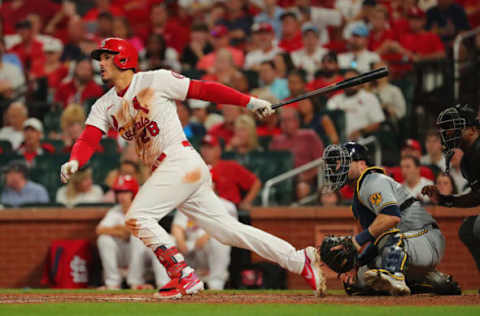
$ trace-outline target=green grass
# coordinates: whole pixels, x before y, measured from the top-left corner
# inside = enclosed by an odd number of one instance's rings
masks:
[[[266,316],[297,315],[301,316],[314,315],[333,315],[338,316],[347,315],[364,316],[389,315],[403,315],[407,316],[416,315],[428,316],[455,315],[480,315],[480,306],[446,306],[424,307],[380,307],[345,305],[288,305],[284,304],[272,305],[253,305],[221,304],[217,305],[166,303],[159,304],[151,303],[67,303],[60,304],[41,304],[7,305],[0,306],[0,315],[14,316],[19,315],[26,316],[79,315],[121,316],[126,315],[153,315],[157,316],[161,315],[210,316],[222,315],[241,316],[259,315]]]

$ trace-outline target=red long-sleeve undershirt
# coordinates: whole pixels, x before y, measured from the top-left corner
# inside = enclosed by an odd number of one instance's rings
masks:
[[[187,94],[187,98],[203,100],[219,104],[228,104],[241,106],[245,107],[250,102],[250,96],[242,93],[232,88],[216,82],[208,81],[190,80],[189,88]],[[100,129],[94,126],[87,125],[82,133],[75,143],[72,149],[70,160],[77,160],[80,167],[87,163],[95,151],[102,137],[103,133]]]

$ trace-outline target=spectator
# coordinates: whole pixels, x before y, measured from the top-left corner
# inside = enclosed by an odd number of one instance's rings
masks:
[[[339,191],[335,191],[337,192],[328,192],[320,193],[320,205],[325,208],[328,208],[338,206],[341,204],[341,196]]]
[[[289,53],[303,48],[304,44],[303,43],[302,34],[299,21],[297,15],[292,11],[287,11],[282,14],[280,18],[282,22],[282,36],[278,46],[285,51]]]
[[[456,189],[455,183],[453,177],[447,173],[442,172],[437,175],[437,176],[435,180],[435,184],[437,187],[440,194],[445,195],[453,195],[458,193]]]
[[[56,90],[61,84],[62,80],[68,75],[68,68],[62,63],[60,59],[62,54],[63,48],[63,43],[58,39],[53,38],[49,40],[44,42],[43,47],[44,52],[46,56],[46,61],[44,66],[45,74],[48,80],[48,86],[51,91],[53,95]]]
[[[19,148],[17,152],[24,156],[26,162],[29,167],[33,165],[35,158],[40,155],[47,154],[51,154],[55,153],[55,147],[49,143],[45,143],[41,141],[43,137],[43,126],[40,120],[36,118],[28,118],[23,124],[24,141]]]
[[[225,151],[232,151],[242,155],[245,155],[252,151],[255,151],[263,149],[259,145],[258,141],[258,137],[256,131],[256,126],[255,121],[250,115],[244,114],[238,117],[235,122],[235,128],[233,137],[230,141],[226,146]]]
[[[25,78],[21,68],[14,64],[4,59],[5,53],[5,45],[4,40],[2,37],[0,40],[0,99],[6,100],[11,99],[17,96],[22,92],[21,89],[24,88],[25,82]]]
[[[49,198],[47,190],[41,185],[32,181],[28,180],[28,168],[23,161],[14,160],[8,163],[4,169],[5,179],[5,185],[2,192],[1,199],[1,203],[5,205],[10,205],[15,207],[29,203],[36,203],[40,204],[49,202]]]
[[[286,79],[289,72],[295,69],[295,66],[292,61],[291,56],[288,52],[281,52],[276,55],[273,60],[275,67],[276,73],[279,78],[284,78]]]
[[[445,49],[438,35],[430,31],[425,31],[425,24],[426,22],[425,13],[418,8],[412,7],[407,13],[408,21],[410,32],[401,37],[400,44],[394,47],[396,51],[402,54],[412,61],[417,62],[427,60],[445,58]]]
[[[134,34],[129,22],[127,18],[123,16],[117,16],[113,18],[113,36],[122,38],[128,40],[137,50],[140,54],[144,51],[144,46],[143,42],[139,37]]]
[[[179,251],[185,256],[185,260],[188,265],[200,273],[199,277],[207,283],[209,289],[214,290],[223,290],[229,275],[228,269],[230,262],[230,255],[231,247],[219,243],[216,239],[212,238],[201,228],[193,221],[181,212],[176,212],[173,219],[171,232]],[[234,204],[220,197],[220,201],[224,204],[225,208],[232,216],[237,217],[237,211]]]
[[[375,95],[365,90],[360,86],[357,86],[345,89],[343,93],[330,98],[327,103],[327,109],[332,110],[340,109],[344,111],[346,118],[346,134],[349,140],[355,140],[359,138],[375,132],[379,129],[380,125],[385,119],[380,103]],[[346,72],[345,77],[347,79],[351,78],[359,74],[358,71],[352,69]]]
[[[77,172],[71,179],[68,184],[59,188],[56,193],[56,202],[59,203],[64,204],[65,206],[70,208],[82,203],[97,203],[102,202],[103,198],[103,191],[101,187],[93,183],[92,174],[92,170],[88,168]]]
[[[254,19],[254,23],[267,23],[273,26],[276,38],[282,38],[282,24],[281,17],[284,12],[284,9],[277,5],[278,0],[266,0],[262,2],[263,6],[263,11],[256,15]]]
[[[76,64],[75,66],[73,78],[71,81],[61,84],[57,90],[54,97],[55,101],[62,105],[65,108],[68,104],[73,103],[83,104],[86,101],[90,99],[95,99],[99,97],[103,94],[102,88],[96,84],[93,78],[94,73],[92,64],[89,59],[83,59]]]
[[[336,0],[334,5],[337,10],[340,11],[346,21],[350,21],[353,20],[358,19],[359,14],[361,13],[363,1],[359,0]]]
[[[266,61],[260,64],[259,78],[261,82],[261,88],[253,90],[252,94],[256,95],[260,95],[273,97],[277,99],[284,99],[289,97],[290,93],[288,89],[288,83],[287,79],[279,77],[276,71],[275,64],[271,61]]]
[[[476,27],[480,26],[480,3],[476,0],[457,0],[456,2],[461,5],[462,5],[467,15],[470,24],[472,28],[476,28]]]
[[[158,34],[151,34],[148,38],[146,44],[146,48],[141,60],[140,64],[140,68],[144,70],[153,70],[165,68],[167,69],[171,69],[177,72],[181,70],[181,66],[178,60],[178,54],[175,49],[166,46],[166,42],[162,35]]]
[[[397,86],[393,85],[389,82],[389,77],[384,77],[373,82],[372,83],[373,87],[372,92],[377,96],[381,106],[388,120],[394,124],[398,128],[397,121],[405,117],[406,113],[406,103],[405,98],[401,90]],[[386,66],[385,63],[381,62],[375,65],[375,68],[378,68]]]
[[[110,188],[103,196],[103,202],[110,203],[115,203],[115,193],[113,189],[115,182],[119,176],[129,176],[135,179],[140,184],[144,182],[144,179],[141,173],[140,166],[135,162],[130,160],[124,159],[126,160],[122,160],[118,169],[114,169],[109,172],[105,180],[105,185]]]
[[[428,202],[430,201],[428,197],[421,194],[422,188],[427,185],[433,185],[433,182],[421,176],[420,171],[420,163],[419,159],[413,156],[406,156],[401,159],[400,165],[402,173],[404,180],[403,184],[408,191],[416,198],[424,202]]]
[[[45,34],[50,34],[60,39],[64,42],[66,42],[69,40],[70,30],[66,26],[72,22],[77,21],[81,21],[81,17],[79,15],[77,11],[77,7],[75,2],[66,0],[68,1],[63,1],[61,8],[57,12],[48,22],[43,30]],[[42,29],[40,24],[36,31],[37,37]],[[37,19],[40,20],[40,17]]]
[[[454,2],[454,0],[438,0],[437,5],[431,8],[427,12],[427,21],[426,28],[432,31],[440,36],[445,45],[450,47],[454,39],[460,32],[469,30],[471,27],[464,8],[460,5]]]
[[[85,38],[86,34],[86,30],[85,25],[83,20],[79,18],[75,19],[70,19],[67,25],[67,40],[64,47],[61,59],[63,61],[75,61],[77,62],[86,57],[80,47],[80,42]]]
[[[330,51],[322,58],[322,64],[319,71],[316,72],[315,79],[307,84],[307,89],[311,91],[315,90],[336,82],[343,80],[343,77],[340,73],[337,56],[336,52]],[[342,90],[331,93],[327,96],[331,97],[334,95],[342,93]]]
[[[211,127],[215,125],[223,122],[223,118],[220,114],[214,113],[210,113],[208,109],[210,103],[205,101],[192,99],[189,99],[189,106],[192,111],[192,115],[190,119],[191,123],[192,122],[198,123],[204,126],[206,130],[210,130]]]
[[[340,67],[346,69],[350,68],[355,69],[360,73],[366,72],[371,70],[373,65],[381,60],[378,54],[367,49],[368,42],[369,30],[364,25],[358,25],[353,28],[351,37],[348,42],[350,51],[338,55],[338,63]]]
[[[198,61],[204,56],[212,52],[213,48],[209,41],[209,37],[208,26],[203,23],[197,23],[192,26],[189,44],[183,49],[180,59],[181,64],[183,69],[192,69],[196,66]]]
[[[468,185],[468,181],[464,178],[461,169],[461,161],[464,154],[464,153],[461,149],[457,148],[456,148],[453,156],[451,160],[450,165],[449,175],[454,179],[454,183],[456,188],[456,191],[461,194],[467,193],[470,189]]]
[[[228,49],[223,48],[217,51],[215,62],[213,67],[208,74],[204,75],[201,80],[217,81],[226,85],[231,86],[233,85],[233,80],[240,75],[238,71],[235,66],[232,55]]]
[[[412,156],[420,160],[422,155],[422,148],[420,144],[417,140],[413,139],[407,139],[401,148],[400,154],[402,159],[403,158],[408,156]],[[400,166],[388,168],[389,174],[398,182],[403,184],[404,180]],[[420,173],[421,177],[434,181],[435,177],[433,171],[429,167],[421,165],[420,168]]]
[[[295,168],[321,157],[323,153],[323,144],[319,137],[313,130],[305,129],[300,129],[300,118],[298,113],[293,107],[287,107],[280,110],[280,123],[282,134],[274,136],[270,146],[270,150],[285,150],[290,151],[293,155]],[[312,191],[311,186],[313,187],[317,172],[316,167],[300,174],[297,180],[296,190],[298,199],[305,197]]]
[[[323,56],[329,51],[320,45],[319,38],[319,29],[315,25],[311,24],[305,24],[302,29],[304,48],[295,51],[291,53],[291,57],[294,64],[296,68],[303,69],[307,74],[307,80],[309,81],[313,80],[315,72],[320,69]]]
[[[211,30],[211,34],[214,51],[202,57],[198,62],[196,68],[202,70],[208,71],[213,68],[213,66],[217,57],[217,52],[224,48],[230,51],[233,58],[234,63],[237,67],[242,68],[244,63],[244,55],[242,51],[238,49],[231,46],[230,41],[228,30],[225,26],[221,25],[217,25]]]
[[[228,13],[225,18],[220,23],[224,25],[229,29],[232,42],[233,41],[240,42],[244,41],[247,35],[250,35],[250,28],[253,23],[253,19],[248,11],[247,2],[243,0],[231,0],[226,2]]]
[[[103,12],[98,15],[96,29],[96,35],[101,38],[106,38],[111,37],[113,36],[114,28],[113,30],[114,23],[114,19],[112,14],[108,12]]]
[[[213,180],[215,186],[215,190],[218,196],[227,200],[237,205],[239,209],[246,210],[250,210],[253,201],[256,197],[261,188],[261,183],[257,176],[235,161],[221,160],[222,150],[218,139],[214,136],[210,135],[206,135],[202,141],[201,154],[206,163],[210,166]]]
[[[268,118],[262,122],[257,127],[257,136],[260,137],[268,136],[272,137],[276,135],[280,135],[281,134],[281,130],[279,127],[279,120],[277,112]]]
[[[23,125],[25,121],[28,117],[28,112],[27,107],[23,104],[18,102],[14,102],[9,105],[4,115],[4,127],[0,129],[0,140],[6,140],[10,142],[14,150],[17,150],[23,141]]]
[[[202,124],[194,122],[190,120],[191,111],[185,103],[177,101],[177,110],[178,116],[184,131],[186,137],[190,140],[194,138],[202,138],[206,133],[206,129]]]
[[[315,109],[312,99],[306,99],[292,104],[290,105],[297,108],[301,117],[301,128],[312,129],[320,136],[325,143],[332,144],[330,143],[339,144],[339,137],[336,131],[335,126],[329,116],[325,114],[321,114],[317,111]],[[306,86],[305,73],[302,71],[291,71],[288,77],[289,89],[291,91],[292,97],[297,97],[302,94],[306,93]]]
[[[270,24],[264,22],[260,24],[255,24],[252,29],[253,33],[258,37],[259,48],[249,52],[246,56],[245,64],[244,68],[247,69],[259,70],[261,63],[265,61],[269,61],[273,60],[276,55],[282,51],[277,45],[273,28]]]
[[[107,289],[120,289],[122,282],[122,276],[119,268],[128,267],[127,280],[127,284],[133,289],[147,289],[152,287],[145,280],[146,262],[151,261],[156,280],[157,288],[162,286],[169,281],[165,271],[151,250],[145,246],[141,240],[131,234],[125,225],[125,216],[139,188],[138,182],[131,176],[125,175],[117,178],[113,186],[117,203],[114,207],[110,209],[98,225],[96,229],[98,249],[103,268],[105,287]]]
[[[427,131],[425,142],[425,146],[427,153],[421,157],[420,161],[422,165],[433,166],[441,171],[446,171],[446,161],[442,151],[442,144],[439,133],[435,128],[431,130]]]
[[[113,1],[107,0],[95,0],[95,4],[93,8],[88,11],[83,17],[84,21],[90,22],[94,22],[97,21],[102,13],[109,13],[113,15],[114,16],[122,16],[124,13],[120,6],[115,6],[117,5],[110,3]]]
[[[71,150],[73,145],[82,132],[86,116],[85,112],[82,106],[75,104],[69,104],[62,113],[60,119],[60,123],[62,131],[61,135],[63,143],[63,147],[62,151],[65,153],[69,153]],[[96,151],[103,151],[103,146],[102,148],[100,144]]]
[[[229,143],[234,134],[234,127],[236,119],[243,113],[243,109],[239,107],[235,106],[227,105],[221,105],[222,113],[224,120],[222,123],[217,124],[213,126],[208,130],[208,134],[212,135],[219,139],[223,140],[224,145],[225,144]]]
[[[43,76],[44,70],[45,56],[43,50],[43,44],[34,37],[31,21],[27,20],[24,20],[16,24],[16,29],[21,38],[21,42],[13,46],[10,50],[11,53],[15,53],[19,58],[22,63],[24,71],[29,78],[37,78]]]

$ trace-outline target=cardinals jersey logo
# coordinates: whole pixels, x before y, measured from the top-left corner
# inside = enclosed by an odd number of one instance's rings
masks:
[[[382,200],[382,196],[380,192],[376,192],[376,193],[371,194],[369,198],[370,203],[374,206],[379,206],[381,204]]]

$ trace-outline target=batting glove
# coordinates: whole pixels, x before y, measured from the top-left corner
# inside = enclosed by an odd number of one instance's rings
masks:
[[[250,111],[254,112],[259,119],[264,119],[270,116],[275,112],[272,108],[271,103],[267,101],[253,97],[251,97],[249,103],[248,102],[247,107]]]
[[[71,161],[64,163],[61,167],[61,180],[63,183],[67,183],[73,174],[78,170],[79,166],[79,164],[77,160],[71,160]]]

